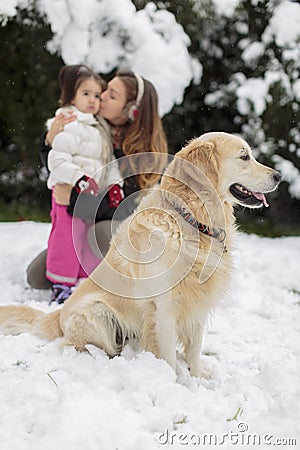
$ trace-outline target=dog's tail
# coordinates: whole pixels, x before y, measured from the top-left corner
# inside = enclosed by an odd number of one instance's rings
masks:
[[[42,338],[51,339],[57,338],[63,335],[63,333],[60,324],[60,310],[57,310],[51,313],[45,313],[42,311],[26,306],[21,305],[19,306],[0,306],[0,333],[16,335],[25,332],[29,333]]]

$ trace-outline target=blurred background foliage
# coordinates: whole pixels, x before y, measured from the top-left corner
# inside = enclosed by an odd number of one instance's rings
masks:
[[[244,24],[247,30],[247,39],[255,42],[260,40],[270,18],[269,1],[257,1],[255,7],[250,0],[241,1],[237,14],[230,17],[217,16],[210,0],[161,1],[154,1],[158,7],[166,8],[173,13],[191,39],[190,53],[200,61],[203,67],[203,75],[200,85],[191,84],[186,90],[183,104],[175,106],[163,119],[171,153],[175,153],[190,139],[211,130],[241,133],[254,148],[263,148],[256,156],[261,162],[274,166],[274,153],[290,162],[299,170],[299,133],[300,121],[299,104],[287,94],[284,84],[279,80],[270,87],[270,100],[262,115],[258,115],[252,107],[246,115],[238,114],[236,90],[243,84],[243,79],[262,77],[271,64],[280,63],[286,75],[294,76],[295,68],[281,60],[280,48],[273,41],[253,66],[242,58],[243,47],[241,43],[245,36]],[[46,49],[46,43],[51,37],[50,27],[35,8],[33,1],[31,9],[19,10],[17,15],[0,28],[0,84],[1,88],[0,115],[0,220],[49,220],[50,194],[46,187],[45,174],[38,155],[38,142],[43,131],[46,119],[52,115],[57,106],[58,93],[57,76],[63,62],[59,55],[49,53]],[[250,211],[238,208],[238,220],[243,230],[273,236],[277,235],[300,234],[300,201],[291,194],[288,182],[282,182],[278,190],[269,195],[270,208]],[[145,8],[146,0],[133,0],[137,9]],[[105,79],[113,74],[101,74]],[[290,150],[292,148],[298,149],[298,154]]]

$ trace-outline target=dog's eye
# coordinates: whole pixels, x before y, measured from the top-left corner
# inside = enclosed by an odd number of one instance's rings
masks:
[[[248,154],[244,154],[240,156],[240,160],[241,159],[245,161],[247,161],[251,158],[250,157]]]

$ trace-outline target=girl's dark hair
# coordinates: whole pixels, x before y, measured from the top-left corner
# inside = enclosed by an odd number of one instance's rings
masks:
[[[66,106],[70,105],[75,96],[78,89],[82,82],[86,80],[91,78],[95,80],[100,85],[102,90],[105,89],[105,83],[99,75],[95,73],[92,69],[85,65],[67,65],[63,66],[59,73],[58,79],[61,92],[59,103],[62,106]]]

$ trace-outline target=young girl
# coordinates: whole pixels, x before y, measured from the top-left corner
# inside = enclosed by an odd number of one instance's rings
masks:
[[[117,207],[123,196],[121,188],[122,183],[118,165],[113,156],[113,149],[108,128],[104,120],[96,120],[94,115],[98,113],[100,106],[100,97],[104,84],[100,77],[85,65],[76,66],[63,66],[59,76],[59,83],[61,90],[60,103],[62,107],[56,111],[56,115],[62,114],[75,116],[75,120],[64,126],[64,130],[55,136],[48,157],[48,166],[50,173],[47,184],[50,190],[58,183],[69,184],[73,186],[78,193],[83,192],[96,196],[100,192],[108,191],[109,207]],[[79,279],[87,277],[100,261],[91,252],[86,242],[86,236],[88,225],[80,219],[69,215],[66,207],[57,204],[53,194],[51,214],[52,227],[48,243],[48,251],[46,265],[46,278],[52,282],[52,300],[61,303],[69,296]],[[49,129],[55,119],[50,119],[47,124]]]

